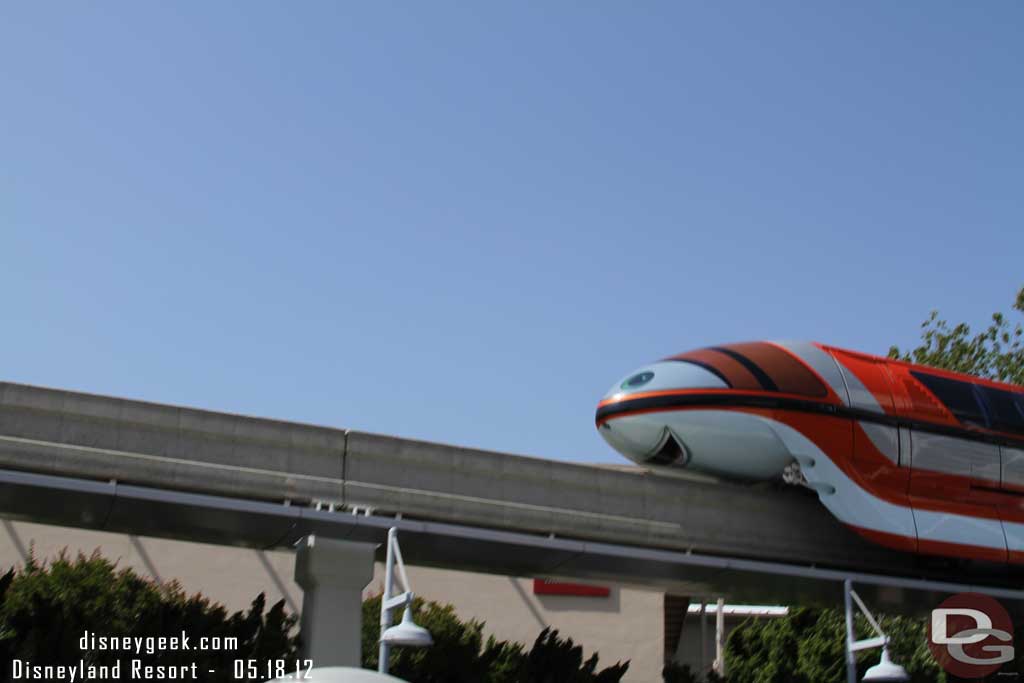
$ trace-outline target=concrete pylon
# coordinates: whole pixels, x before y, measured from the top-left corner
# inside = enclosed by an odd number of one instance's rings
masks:
[[[348,666],[361,667],[361,637],[362,591],[373,578],[376,544],[341,541],[309,535],[301,539],[298,545],[295,568],[295,580],[304,590],[301,620],[302,658],[311,659],[314,667]]]

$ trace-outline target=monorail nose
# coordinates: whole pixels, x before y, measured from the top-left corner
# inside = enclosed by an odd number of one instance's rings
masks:
[[[656,412],[644,412],[645,400],[656,401],[657,397],[669,392],[690,389],[720,389],[728,387],[717,375],[694,364],[668,360],[637,369],[611,387],[598,407],[597,420],[601,436],[617,451],[638,463],[671,466],[685,466],[687,459],[687,451],[681,440]],[[627,400],[635,408],[627,415],[608,415],[608,408]]]
[[[602,399],[602,404],[625,398],[637,398],[662,392],[690,389],[728,389],[728,385],[722,378],[711,371],[694,363],[675,360],[665,360],[642,367],[631,373],[611,387]]]
[[[686,461],[685,450],[670,429],[663,424],[640,416],[628,416],[604,422],[600,426],[600,434],[614,449],[638,463],[668,466],[684,466]]]
[[[666,360],[638,369],[613,386],[598,405],[596,423],[600,434],[611,447],[634,462],[644,465],[687,469],[738,480],[763,480],[779,476],[792,458],[767,421],[760,416],[730,409],[725,401],[731,388],[720,375],[693,362]]]

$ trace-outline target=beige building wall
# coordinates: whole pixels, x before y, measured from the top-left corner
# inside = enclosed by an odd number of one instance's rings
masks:
[[[629,659],[630,667],[624,681],[640,683],[660,682],[664,656],[663,593],[612,586],[609,597],[593,597],[533,594],[533,580],[435,569],[410,567],[408,572],[413,591],[424,598],[454,605],[461,618],[473,617],[485,623],[484,634],[531,645],[543,628],[552,627],[584,647],[584,658],[596,651],[600,654],[599,668]],[[368,591],[375,594],[383,591],[383,568],[379,566]]]
[[[408,567],[409,579],[416,594],[428,600],[452,604],[461,619],[473,618],[485,622],[485,634],[530,645],[544,627],[550,626],[584,647],[585,657],[597,650],[603,666],[626,660],[631,661],[626,683],[659,683],[664,651],[663,593],[613,586],[608,597],[533,595],[533,580],[419,567]],[[0,569],[23,564],[31,547],[36,559],[54,558],[63,548],[72,553],[99,551],[103,556],[158,581],[178,580],[188,593],[200,592],[233,611],[247,608],[257,593],[266,592],[269,605],[283,598],[291,611],[300,612],[303,592],[294,581],[294,553],[287,551],[266,551],[133,536],[11,521],[0,518]],[[383,591],[383,569],[378,562],[373,581],[366,587],[365,597]]]
[[[286,551],[265,551],[126,535],[12,521],[0,518],[0,567],[4,571],[12,565],[22,565],[31,549],[37,559],[53,559],[65,548],[71,553],[99,551],[106,558],[157,581],[178,580],[188,594],[200,592],[233,611],[245,609],[260,592],[266,592],[268,605],[284,598],[289,609],[299,613],[302,602],[302,590],[293,581],[294,564],[293,553]]]

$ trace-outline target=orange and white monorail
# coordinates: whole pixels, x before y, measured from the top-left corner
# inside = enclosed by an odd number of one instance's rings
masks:
[[[1024,388],[809,342],[754,342],[718,346],[685,353],[638,369],[615,385],[598,405],[596,420],[599,432],[612,447],[636,462],[657,467],[686,468],[724,478],[749,481],[783,479],[811,487],[832,515],[873,542],[908,552],[1000,562],[1024,563]]]

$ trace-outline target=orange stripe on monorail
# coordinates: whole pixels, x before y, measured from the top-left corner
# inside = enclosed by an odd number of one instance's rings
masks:
[[[850,524],[844,524],[849,528],[871,542],[900,551],[948,557],[955,557],[1000,563],[1024,563],[1024,552],[1008,551],[1004,548],[997,548],[923,539],[919,540],[896,534],[879,531]]]
[[[926,486],[919,490],[914,488],[914,471],[910,468],[897,466],[876,450],[854,454],[852,437],[855,423],[849,420],[850,430],[837,429],[836,420],[846,421],[847,418],[785,410],[738,407],[722,407],[731,410],[753,414],[782,422],[792,427],[809,439],[856,485],[884,501],[903,507],[984,519],[1024,523],[1024,508],[1020,496],[977,488],[977,481],[971,477],[926,470],[919,471],[927,480]],[[950,500],[951,495],[963,496],[960,500]],[[868,455],[867,461],[860,459],[860,455]],[[864,476],[868,471],[874,476]],[[910,486],[905,485],[910,476]]]
[[[1009,559],[1009,554],[1006,548],[993,548],[926,539],[918,539],[918,553],[949,557],[957,557],[1001,563],[1006,563]]]
[[[720,405],[711,406],[660,407],[631,411],[603,418],[599,424],[624,416],[657,412],[690,410],[726,410],[756,415],[789,425],[811,440],[856,485],[882,500],[901,507],[1024,524],[1024,500],[1020,495],[977,486],[978,482],[970,477],[921,469],[916,474],[922,479],[917,487],[909,485],[909,479],[914,473],[910,468],[898,466],[872,447],[859,450],[856,457],[853,450],[853,429],[859,429],[851,418],[823,414],[807,413],[793,410]],[[735,392],[761,396],[781,396],[773,392]],[[675,393],[702,393],[698,391],[670,392],[646,392],[655,395],[671,395]],[[836,419],[848,425],[849,429],[837,428]],[[964,496],[967,500],[950,500],[949,495]],[[858,444],[871,443],[864,434]]]
[[[824,344],[816,343],[817,346],[830,353],[839,353],[857,357],[889,366],[925,372],[947,378],[1014,392],[1020,394],[1024,394],[1024,387],[1012,384],[997,381],[966,374],[881,356],[841,348]]]
[[[889,533],[845,523],[843,524],[868,540],[879,545],[901,551],[915,553],[918,551],[918,539],[897,534]]]
[[[811,399],[804,395],[765,391],[738,391],[726,388],[696,388],[692,389],[674,389],[632,393],[621,393],[602,400],[597,405],[597,409],[641,399],[674,396],[701,395],[734,396],[741,398],[754,398],[777,399],[798,401],[807,405],[819,405],[824,410],[834,406],[840,409],[847,408],[837,398],[821,399]],[[878,417],[896,421],[903,418],[927,427],[932,426],[946,430],[955,429],[961,438],[1000,438],[1013,441],[1022,441],[1022,435],[1018,433],[1000,431],[972,425],[967,426],[959,422],[948,423],[932,420],[924,420],[903,415],[889,415],[879,414]],[[610,419],[630,415],[681,410],[704,409],[744,409],[744,406],[732,406],[716,403],[705,406],[697,405],[672,405],[632,409],[626,408],[616,414],[598,419],[597,424],[602,424]],[[841,414],[842,419],[871,421],[874,415],[870,413]],[[796,411],[791,408],[778,408],[778,410]],[[818,414],[810,410],[809,414]]]
[[[690,389],[673,389],[631,393],[619,393],[598,402],[598,408],[630,401],[638,399],[671,396],[702,395],[733,395],[739,397],[752,397],[772,399],[786,399],[824,405],[841,405],[838,400],[829,400],[821,398],[810,398],[806,395],[779,392],[775,391],[747,390],[738,390],[727,388],[694,388]],[[681,409],[677,406],[668,406],[657,410],[672,410]]]
[[[597,405],[598,409],[638,399],[669,396],[704,395],[733,395],[741,398],[746,397],[792,400],[823,406],[846,407],[838,396],[831,392],[828,398],[810,398],[805,395],[770,391],[738,390],[727,388],[693,388],[689,389],[674,389],[632,393],[621,393],[602,400]],[[879,415],[892,420],[905,419],[926,426],[930,425],[943,429],[954,429],[962,433],[962,438],[994,438],[1020,442],[1024,437],[1019,433],[992,429],[975,425],[965,425],[954,419],[943,421],[923,419],[910,414],[906,411],[897,411],[897,414]],[[598,426],[610,419],[626,415],[679,410],[699,409],[703,406],[662,406],[650,408],[626,409],[614,415],[597,420]],[[873,419],[870,414],[842,416],[846,419]],[[714,408],[737,409],[742,407],[714,404]]]

